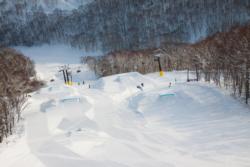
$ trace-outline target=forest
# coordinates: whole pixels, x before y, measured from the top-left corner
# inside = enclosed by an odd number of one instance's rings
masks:
[[[24,45],[29,46],[47,43],[66,43],[76,47],[88,50],[100,50],[106,53],[112,51],[125,50],[137,50],[164,46],[167,43],[194,43],[199,41],[218,32],[228,31],[235,26],[244,25],[250,21],[250,0],[239,1],[237,0],[173,0],[94,0],[86,5],[81,6],[71,12],[57,9],[48,14],[41,6],[32,6],[31,8],[29,3],[21,3],[21,1],[12,7],[8,8],[8,1],[4,0],[0,4],[0,8],[5,10],[0,11],[0,45],[8,46],[13,45]]]

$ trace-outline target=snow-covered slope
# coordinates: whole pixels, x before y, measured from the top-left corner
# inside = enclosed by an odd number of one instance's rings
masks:
[[[29,47],[21,46],[15,47],[15,49],[21,52],[25,55],[31,57],[35,62],[39,62],[39,64],[44,63],[59,63],[74,64],[79,63],[82,56],[98,56],[102,55],[102,52],[97,51],[93,52],[88,52],[84,50],[70,47],[69,45],[60,44],[48,45],[44,44],[46,45],[35,46],[33,47]]]
[[[53,12],[53,10],[58,9],[69,11],[75,9],[77,9],[79,6],[84,5],[92,1],[93,0],[17,0],[0,0],[0,6],[3,8],[1,9],[2,11],[11,10],[24,10],[28,11],[36,9],[42,9],[47,13]],[[1,5],[2,3],[2,7]],[[0,12],[1,14],[1,11]]]
[[[77,9],[79,6],[84,5],[92,1],[90,0],[33,0],[33,4],[36,5],[43,7],[44,11],[51,12],[55,9],[67,10],[68,11],[75,9]]]
[[[143,76],[140,74],[136,72],[132,73],[126,74],[121,74],[108,77],[102,78],[95,82],[92,87],[96,89],[101,90],[106,93],[112,95],[113,100],[124,100],[124,98],[130,97],[132,93],[133,94],[138,93],[138,91],[141,87],[144,90],[148,90],[153,89],[157,87],[157,85],[153,79]]]
[[[56,81],[52,83],[48,82],[48,86],[33,94],[29,101],[29,105],[23,113],[24,121],[24,131],[20,137],[8,144],[4,143],[0,145],[0,165],[6,167],[80,167],[84,166],[89,167],[209,167],[247,167],[250,163],[250,138],[250,115],[249,108],[243,105],[213,86],[202,83],[185,83],[186,72],[167,72],[165,77],[160,78],[158,73],[146,75],[135,73],[121,74],[103,78],[98,80],[88,79],[87,67],[78,64],[71,64],[71,68],[80,67],[84,73],[74,74],[75,78],[85,81],[85,84],[64,86],[61,75],[56,68],[63,63],[51,64],[48,56],[47,62],[37,62],[36,67],[40,76],[48,81],[52,76]],[[143,90],[136,88],[143,83]]]

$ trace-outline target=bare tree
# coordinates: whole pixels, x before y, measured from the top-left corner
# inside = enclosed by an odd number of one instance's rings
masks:
[[[24,106],[27,99],[26,94],[39,88],[42,86],[42,82],[35,80],[35,72],[33,62],[28,58],[19,53],[12,49],[0,48],[0,107],[0,142],[2,142],[5,137],[12,134],[16,123],[20,120],[21,116],[21,112]]]

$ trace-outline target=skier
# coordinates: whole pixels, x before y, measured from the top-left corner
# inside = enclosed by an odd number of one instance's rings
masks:
[[[170,81],[169,85],[169,88],[171,88],[172,83]]]
[[[141,90],[142,92],[143,90],[143,88],[141,86],[137,86],[137,88]]]

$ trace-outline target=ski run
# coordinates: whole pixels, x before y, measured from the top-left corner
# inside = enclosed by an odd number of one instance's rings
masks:
[[[250,115],[249,108],[210,83],[186,83],[186,72],[166,72],[164,77],[159,77],[158,73],[143,75],[136,73],[121,74],[97,79],[94,74],[84,65],[79,64],[79,57],[69,61],[62,56],[59,63],[50,56],[44,57],[42,61],[40,55],[38,60],[33,56],[31,50],[18,48],[36,61],[36,70],[40,79],[47,81],[47,86],[31,95],[27,107],[22,113],[23,119],[18,126],[16,135],[12,136],[0,146],[0,167],[7,167],[250,167]],[[62,73],[58,73],[59,67],[69,63],[73,73],[74,86],[68,86],[64,84]],[[80,74],[75,72],[81,70]],[[49,81],[54,78],[54,82]]]

